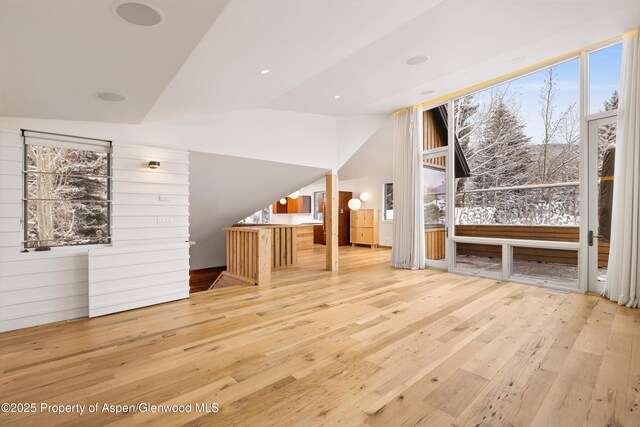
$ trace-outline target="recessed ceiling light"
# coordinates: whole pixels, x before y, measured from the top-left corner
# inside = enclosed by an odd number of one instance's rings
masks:
[[[259,72],[263,75],[270,73],[271,70],[269,69],[264,69]]]
[[[434,90],[425,90],[421,92],[420,91],[420,95],[429,95],[434,93]]]
[[[430,57],[425,55],[420,55],[409,58],[406,62],[407,64],[413,66],[422,64],[430,60]]]
[[[523,57],[518,57],[514,58],[510,61],[511,63],[516,64],[524,62],[530,59],[528,56],[521,56]]]
[[[164,19],[164,17],[160,11],[148,5],[137,2],[116,2],[113,7],[113,10],[117,17],[118,17],[124,21],[134,25],[148,27],[155,26],[161,23]]]
[[[341,95],[335,95],[334,98],[336,99],[340,99],[341,97]]]
[[[96,97],[104,101],[113,102],[118,102],[126,100],[125,96],[119,94],[106,92],[96,93]]]

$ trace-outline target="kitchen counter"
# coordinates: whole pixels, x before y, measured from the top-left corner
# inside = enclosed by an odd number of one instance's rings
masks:
[[[314,242],[314,233],[313,224],[259,224],[243,223],[234,225],[234,227],[244,227],[267,228],[276,230],[287,229],[295,229],[296,235],[296,250],[312,249]],[[274,245],[276,236],[274,234]],[[322,226],[322,222],[318,225]]]
[[[314,244],[314,229],[313,225],[307,224],[301,224],[297,230],[297,236],[298,248],[299,250],[312,249]]]

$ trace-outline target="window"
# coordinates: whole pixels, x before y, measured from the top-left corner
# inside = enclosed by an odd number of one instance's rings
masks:
[[[620,83],[620,76],[622,57],[622,43],[618,43],[589,53],[589,113],[596,113],[604,111],[616,110],[618,107],[618,95]]]
[[[318,191],[320,192],[314,192],[313,211],[313,220],[323,221],[324,201],[324,192]]]
[[[470,168],[470,177],[456,179],[455,225],[544,225],[551,226],[578,225],[580,220],[579,203],[580,127],[578,107],[579,101],[579,62],[576,58],[508,82],[459,99],[454,102],[456,131],[462,150]]]
[[[271,211],[271,205],[265,208],[244,219],[239,223],[262,224],[266,224],[270,223]]]
[[[383,190],[383,204],[384,220],[393,220],[393,183],[385,183]]]
[[[24,131],[24,216],[25,220],[24,233],[24,248],[63,246],[106,243],[110,242],[110,175],[110,142],[93,140],[36,132]]]
[[[423,208],[424,210],[424,224],[425,228],[441,228],[445,226],[446,222],[445,216],[446,202],[446,171],[444,166],[439,166],[446,164],[445,155],[437,158],[428,160],[423,166],[424,198]]]

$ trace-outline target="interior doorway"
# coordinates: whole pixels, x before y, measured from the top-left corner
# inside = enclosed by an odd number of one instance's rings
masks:
[[[338,204],[338,246],[346,246],[351,244],[350,237],[350,210],[348,206],[348,202],[353,196],[353,192],[343,191],[339,191]],[[322,225],[316,225],[314,231],[314,243],[326,244],[326,216],[324,215],[325,207],[325,191],[314,192],[315,203],[317,203],[317,211],[322,220]]]

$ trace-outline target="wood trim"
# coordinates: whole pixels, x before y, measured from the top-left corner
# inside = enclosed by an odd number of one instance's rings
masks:
[[[324,215],[326,227],[326,270],[331,271],[338,271],[338,245],[339,241],[338,236],[338,176],[335,174],[326,174],[326,180],[325,203],[325,215]]]
[[[544,226],[522,225],[455,225],[456,236],[465,237],[474,237],[500,239],[530,240],[564,242],[579,242],[579,226]],[[525,248],[515,247],[514,252],[515,259],[545,262],[551,262],[556,259],[560,262],[575,265],[577,264],[576,250],[559,250],[549,249],[525,250]],[[490,256],[496,256],[484,245],[465,243],[458,243],[458,249],[467,255]],[[603,268],[607,266],[609,255],[609,244],[603,242],[598,244],[598,267]]]
[[[442,228],[437,228],[425,229],[425,249],[426,259],[433,260],[441,260],[445,259],[445,237],[446,231],[444,227]]]

